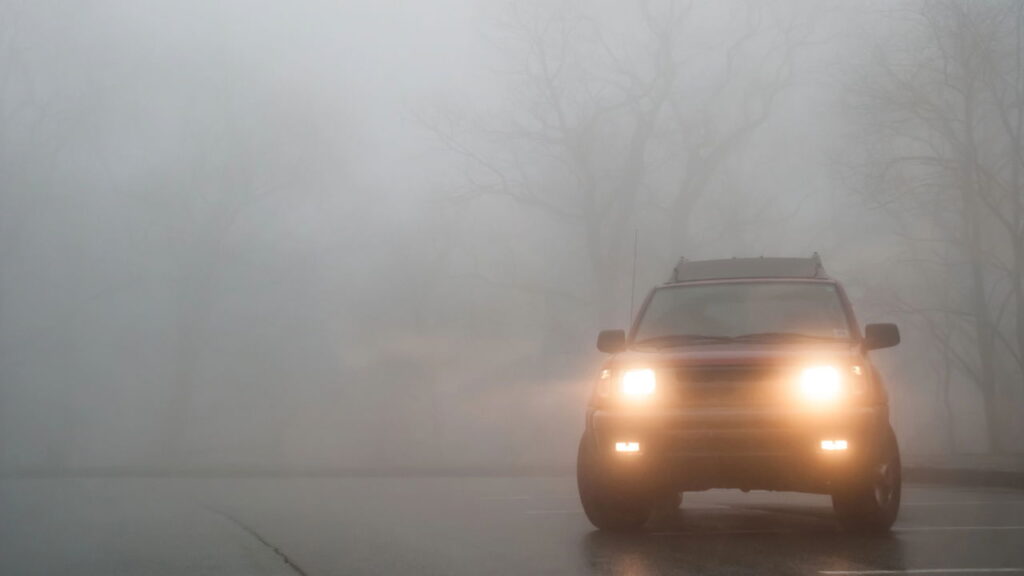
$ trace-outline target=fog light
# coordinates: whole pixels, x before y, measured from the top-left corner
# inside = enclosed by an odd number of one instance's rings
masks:
[[[640,448],[639,442],[616,442],[615,446],[616,452],[635,453],[639,452]]]
[[[848,449],[848,444],[847,440],[843,439],[837,440],[822,440],[820,445],[822,450],[827,451],[843,451]]]

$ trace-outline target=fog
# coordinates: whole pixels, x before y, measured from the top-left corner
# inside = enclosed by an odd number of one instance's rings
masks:
[[[906,454],[1020,451],[1024,402],[1024,78],[1021,4],[1013,2],[543,2],[447,0],[432,2],[34,2],[0,1],[0,470],[9,473],[104,471],[321,471],[396,469],[548,469],[573,463],[586,401],[602,358],[593,345],[599,328],[623,328],[649,288],[666,280],[677,258],[821,255],[826,269],[844,283],[862,322],[899,322],[902,346],[874,353],[889,383],[894,424]]]

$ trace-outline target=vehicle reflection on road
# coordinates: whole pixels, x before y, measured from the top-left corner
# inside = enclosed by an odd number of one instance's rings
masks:
[[[581,545],[582,563],[594,573],[645,576],[652,574],[702,574],[749,573],[782,574],[790,573],[813,574],[828,571],[852,571],[869,569],[904,570],[904,544],[898,534],[868,535],[843,532],[837,526],[829,506],[778,505],[728,505],[692,506],[659,513],[641,533],[618,533],[591,531],[583,536]]]

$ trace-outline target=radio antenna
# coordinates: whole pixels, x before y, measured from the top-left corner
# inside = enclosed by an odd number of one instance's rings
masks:
[[[630,309],[629,313],[628,324],[631,325],[633,321],[633,317],[635,297],[636,277],[637,262],[638,242],[638,234],[639,236],[638,228],[634,228],[634,246],[633,255],[632,276],[630,300]]]

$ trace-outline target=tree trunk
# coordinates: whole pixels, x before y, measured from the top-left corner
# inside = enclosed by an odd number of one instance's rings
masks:
[[[999,398],[996,374],[995,332],[998,328],[994,324],[986,296],[987,292],[983,267],[984,259],[984,251],[981,242],[981,224],[977,207],[978,200],[972,195],[969,188],[965,188],[962,195],[963,201],[962,218],[970,261],[972,314],[979,362],[979,378],[977,384],[984,405],[986,418],[986,433],[990,450],[997,453],[1005,452],[1000,432]]]

